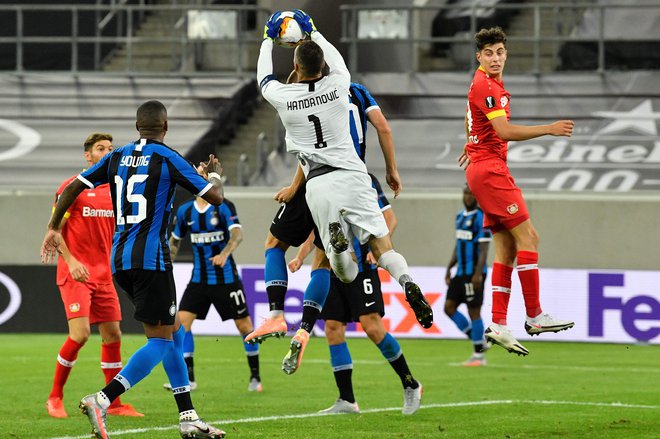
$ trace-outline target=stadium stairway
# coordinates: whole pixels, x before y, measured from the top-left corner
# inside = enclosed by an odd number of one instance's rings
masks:
[[[52,191],[66,178],[79,172],[85,165],[82,146],[86,136],[95,131],[111,133],[114,137],[114,145],[120,146],[138,138],[135,128],[135,111],[140,104],[149,99],[158,99],[166,105],[170,120],[166,143],[186,156],[196,142],[214,122],[219,123],[228,143],[241,119],[232,116],[240,105],[244,105],[244,89],[253,87],[253,80],[236,78],[112,77],[100,75],[77,76],[50,74],[0,75],[0,96],[3,103],[0,107],[0,190],[19,191],[45,190]]]
[[[128,63],[128,48],[125,44],[119,46],[107,56],[103,63],[103,70],[113,72],[121,72],[125,71],[140,72],[159,71],[157,72],[180,71],[182,60],[185,65],[186,61],[181,59],[182,47],[181,42],[159,42],[148,41],[144,42],[134,42],[131,48],[131,58],[130,67]],[[181,11],[155,10],[146,15],[135,31],[134,37],[138,39],[148,39],[152,37],[180,37],[186,26],[180,26]],[[158,0],[154,3],[160,5],[171,5],[171,0]]]

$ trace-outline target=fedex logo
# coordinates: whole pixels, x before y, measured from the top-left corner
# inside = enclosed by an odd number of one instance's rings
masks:
[[[660,302],[658,298],[658,294],[652,295],[639,294],[625,299],[613,293],[606,294],[606,288],[621,288],[625,286],[625,279],[624,274],[602,273],[590,273],[588,281],[588,329],[590,337],[604,337],[605,315],[607,311],[619,313],[621,325],[628,335],[634,339],[642,341],[649,341],[660,335]]]

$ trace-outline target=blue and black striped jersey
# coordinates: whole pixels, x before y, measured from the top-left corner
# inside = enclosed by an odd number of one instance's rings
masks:
[[[456,238],[457,276],[472,276],[480,254],[479,243],[491,241],[492,237],[491,231],[483,226],[484,215],[482,209],[478,208],[470,211],[463,210],[456,215]],[[486,264],[484,264],[483,273],[486,274],[487,270]]]
[[[366,87],[357,83],[351,83],[349,91],[351,116],[350,121],[350,129],[356,151],[361,160],[365,161],[366,146],[367,114],[371,110],[379,108],[379,106]]]
[[[191,282],[209,285],[228,284],[234,283],[240,279],[233,256],[228,257],[224,267],[214,266],[211,261],[212,257],[220,253],[225,247],[230,238],[230,232],[233,228],[241,227],[234,204],[225,198],[222,204],[218,206],[208,205],[201,210],[194,199],[181,205],[177,210],[172,236],[176,239],[182,239],[189,233],[194,257],[194,264]]]
[[[358,265],[359,272],[361,272],[378,269],[376,265],[371,264],[366,261],[366,257],[370,250],[369,244],[367,243],[360,245],[359,239],[354,238],[353,244]],[[378,203],[381,211],[389,210],[392,207],[389,202],[383,191],[379,181],[373,174],[369,173],[372,181],[372,187],[376,190],[378,197]]]
[[[116,224],[112,247],[111,264],[113,273],[124,270],[137,269],[163,271],[171,269],[172,265],[167,237],[167,231],[176,185],[180,185],[200,197],[213,186],[197,173],[195,167],[177,152],[158,141],[147,139],[141,139],[114,150],[95,165],[80,174],[78,178],[91,188],[109,182]]]

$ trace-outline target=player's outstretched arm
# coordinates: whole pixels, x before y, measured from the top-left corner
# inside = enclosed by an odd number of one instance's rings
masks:
[[[350,82],[350,74],[343,58],[340,53],[317,29],[311,17],[303,11],[299,9],[294,9],[294,18],[298,23],[305,34],[309,35],[311,39],[319,45],[323,51],[325,61],[329,68],[332,74],[339,74],[346,77],[348,82]]]
[[[398,171],[395,155],[394,143],[391,129],[387,120],[380,109],[375,108],[367,113],[367,118],[376,130],[385,163],[386,171],[386,181],[388,185],[394,192],[394,198],[397,198],[403,187]]]
[[[281,11],[277,11],[270,16],[265,25],[263,39],[258,59],[257,68],[257,81],[262,89],[269,80],[274,79],[273,72],[272,55],[273,41],[278,35],[280,27],[283,21],[283,17],[281,15]]]
[[[86,282],[89,278],[89,272],[86,266],[75,257],[70,251],[64,239],[62,239],[58,248],[58,252],[62,257],[67,265],[70,273],[74,280],[81,282]]]
[[[170,236],[169,243],[171,260],[174,261],[179,250],[181,242],[181,240],[174,237],[175,236]]]
[[[41,259],[43,263],[50,263],[54,262],[60,245],[62,240],[61,229],[62,225],[62,221],[66,212],[71,206],[79,194],[86,188],[86,184],[78,179],[74,179],[64,190],[60,196],[52,213],[40,251]]]
[[[230,238],[226,245],[220,253],[210,258],[209,258],[214,266],[224,267],[227,260],[243,240],[243,235],[241,227],[235,227],[230,230]]]
[[[456,247],[454,246],[450,260],[448,264],[447,265],[445,279],[446,285],[449,285],[451,280],[451,268],[452,268],[456,265],[457,261]]]
[[[546,125],[541,125],[527,126],[510,124],[504,116],[491,119],[491,123],[497,134],[503,141],[522,141],[540,137],[544,135],[560,136],[571,137],[575,123],[571,120],[562,120]]]
[[[292,200],[296,193],[303,185],[305,181],[304,173],[299,163],[296,172],[290,185],[279,190],[274,196],[274,200],[280,203],[286,203]]]
[[[307,239],[298,249],[296,256],[289,262],[288,266],[290,271],[294,273],[300,269],[304,262],[307,256],[311,253],[315,246],[314,245],[315,233],[312,231]]]
[[[224,199],[224,188],[221,175],[223,170],[219,161],[212,153],[207,162],[201,162],[197,168],[198,173],[207,179],[214,186],[201,196],[202,198],[213,205],[220,205]]]

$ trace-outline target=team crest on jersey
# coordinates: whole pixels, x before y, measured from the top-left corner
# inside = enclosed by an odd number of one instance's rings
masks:
[[[509,214],[512,215],[518,212],[518,207],[517,203],[513,203],[508,206],[507,207],[506,209]]]
[[[486,97],[485,101],[487,108],[494,108],[495,106],[495,101],[494,97],[490,96],[489,96],[487,97]]]
[[[470,227],[472,224],[472,220],[470,219],[466,221],[465,225],[466,227]]]
[[[169,314],[172,316],[174,316],[176,311],[176,307],[174,303],[173,302],[169,309]]]
[[[508,100],[507,96],[502,96],[500,99],[500,103],[503,108],[508,104]]]
[[[219,224],[219,219],[216,212],[215,211],[212,213],[212,217],[210,220],[210,224],[215,227],[216,226]]]
[[[69,305],[70,312],[75,313],[80,311],[80,303],[73,303]]]

